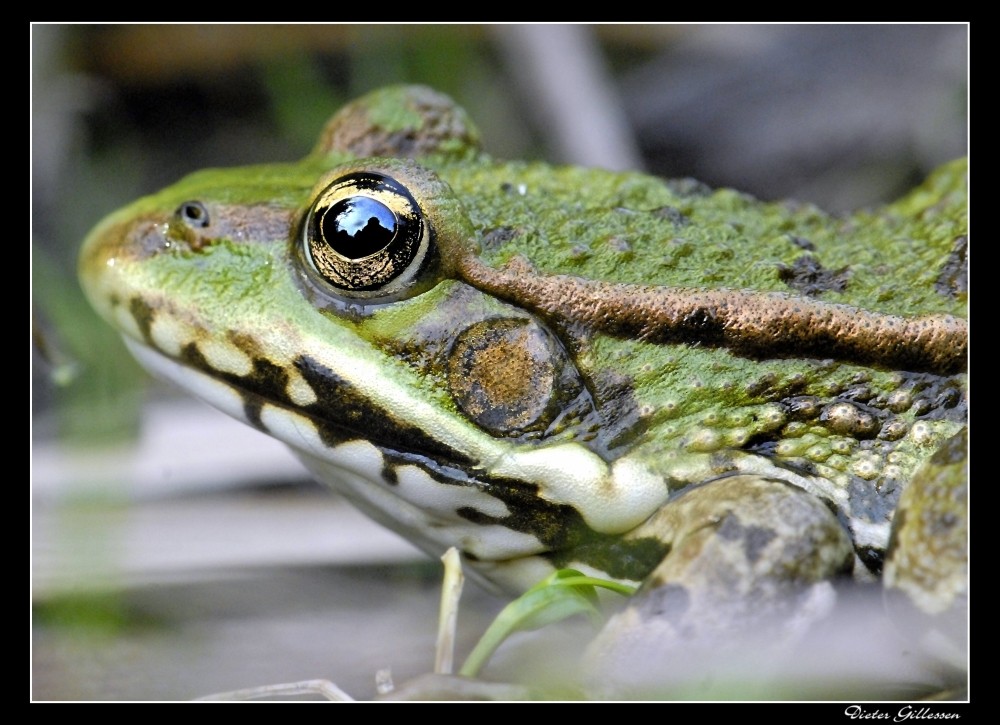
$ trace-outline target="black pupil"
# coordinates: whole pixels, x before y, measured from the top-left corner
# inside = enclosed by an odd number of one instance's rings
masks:
[[[208,213],[204,206],[198,201],[189,201],[182,204],[179,210],[179,214],[183,220],[191,226],[200,227],[205,227],[208,223]]]
[[[392,211],[379,201],[363,196],[356,196],[338,202],[329,208],[319,221],[321,236],[334,250],[343,256],[352,259],[359,259],[375,253],[386,247],[393,239],[396,229],[396,220]]]

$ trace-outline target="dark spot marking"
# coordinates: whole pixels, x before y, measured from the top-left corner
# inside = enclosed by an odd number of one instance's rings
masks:
[[[729,513],[717,529],[717,534],[724,540],[737,542],[742,541],[744,554],[748,561],[752,563],[756,562],[765,548],[778,535],[771,529],[754,525],[744,526],[735,514]]]
[[[288,381],[288,374],[284,369],[263,358],[253,358],[253,369],[249,375],[240,378],[243,382],[241,393],[244,400],[244,413],[253,425],[263,431],[267,430],[260,417],[261,410],[267,399],[267,394],[262,395],[257,391],[281,391],[284,397]]]
[[[784,265],[778,265],[778,278],[792,288],[809,296],[817,296],[824,292],[831,291],[840,292],[846,289],[850,274],[847,266],[835,271],[826,270],[821,264],[817,258],[810,254],[804,254],[796,259],[791,267]]]
[[[241,378],[249,382],[251,389],[264,391],[273,390],[286,390],[288,383],[288,373],[284,368],[264,358],[257,357],[252,360],[253,368],[250,374]]]
[[[612,369],[598,371],[593,381],[593,404],[600,415],[599,438],[595,452],[610,461],[609,451],[625,446],[643,435],[649,429],[649,421],[640,417],[635,397],[634,382],[631,377],[623,375]]]
[[[807,251],[815,251],[816,248],[814,243],[805,238],[791,234],[787,235],[791,242],[797,247]]]
[[[179,357],[184,364],[195,369],[208,373],[218,373],[218,371],[209,364],[207,360],[202,354],[195,343],[188,343],[182,347]]]
[[[386,463],[383,467],[381,473],[382,479],[388,484],[393,486],[398,485],[398,475],[394,467]]]
[[[772,529],[756,526],[749,526],[746,535],[744,542],[744,551],[748,560],[753,563],[757,561],[768,544],[777,536],[776,532]]]
[[[691,596],[685,586],[674,583],[669,583],[649,591],[640,604],[642,612],[647,618],[656,619],[665,619],[670,622],[679,623],[687,613],[691,605]]]
[[[730,541],[736,541],[744,535],[745,528],[734,514],[729,513],[717,528],[717,533],[720,538]]]
[[[180,358],[185,365],[209,374],[225,382],[240,394],[243,401],[244,413],[247,422],[259,430],[269,432],[261,419],[261,411],[265,403],[284,400],[288,377],[284,369],[263,358],[253,358],[253,370],[247,376],[239,376],[214,368],[202,354],[195,343],[189,343],[182,348]]]
[[[510,227],[500,227],[488,231],[482,236],[480,241],[482,248],[486,251],[491,251],[499,249],[506,245],[509,241],[515,238],[521,234],[521,230]]]
[[[868,546],[856,547],[856,553],[861,561],[869,571],[876,575],[881,575],[884,562],[884,552],[879,548]]]
[[[967,259],[968,237],[964,235],[955,239],[953,247],[946,260],[942,266],[935,284],[935,290],[938,294],[955,299],[967,293]]]
[[[157,347],[151,337],[151,327],[155,314],[155,310],[140,297],[134,297],[130,299],[129,308],[129,312],[135,320],[146,343],[155,349]]]
[[[660,343],[690,341],[695,338],[702,343],[710,345],[721,344],[725,334],[725,324],[717,318],[713,309],[709,307],[696,307],[691,310],[681,319],[677,329],[670,331],[663,330],[652,336],[649,341]]]

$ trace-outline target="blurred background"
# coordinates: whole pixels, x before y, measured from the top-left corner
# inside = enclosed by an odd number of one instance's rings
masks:
[[[114,334],[89,311],[76,282],[75,261],[81,238],[105,214],[198,168],[294,160],[308,152],[326,118],[346,101],[382,85],[418,81],[447,92],[471,113],[491,154],[697,178],[712,186],[731,186],[765,199],[793,197],[835,212],[891,200],[914,185],[938,164],[967,153],[968,27],[964,25],[32,25],[32,312],[31,326],[32,692],[33,699],[184,699],[240,687],[316,677],[331,678],[360,698],[374,693],[374,670],[390,666],[398,680],[428,670],[432,663],[439,567],[308,481],[283,448],[151,381],[133,364]],[[460,623],[465,641],[472,642],[502,603],[470,584]]]

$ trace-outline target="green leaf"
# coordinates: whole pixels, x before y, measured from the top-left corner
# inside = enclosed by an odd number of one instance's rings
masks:
[[[585,614],[597,623],[600,618],[599,601],[596,590],[598,586],[627,596],[635,592],[633,587],[610,581],[591,577],[572,569],[562,569],[547,577],[504,608],[486,631],[461,668],[460,675],[474,677],[505,639],[515,632],[534,630],[577,614]]]

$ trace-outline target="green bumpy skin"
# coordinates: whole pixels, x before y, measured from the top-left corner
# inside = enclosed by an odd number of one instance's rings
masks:
[[[423,87],[396,87],[365,96],[331,118],[313,152],[299,163],[201,171],[108,217],[89,236],[81,253],[80,276],[88,297],[147,367],[291,446],[315,475],[436,556],[456,544],[477,576],[510,591],[523,590],[555,568],[568,567],[643,586],[676,619],[672,631],[727,631],[747,611],[740,601],[787,603],[789,587],[809,589],[842,575],[879,578],[899,495],[930,475],[915,474],[967,427],[966,161],[945,164],[912,193],[888,206],[837,217],[797,202],[766,203],[730,189],[712,190],[697,181],[494,159],[479,150],[476,127],[450,99]],[[386,251],[354,260],[327,237],[343,208],[321,200],[335,183],[388,186],[386,205],[411,208],[415,255]],[[328,254],[357,282],[332,282],[312,255]],[[934,529],[898,533],[895,546],[920,548]],[[927,557],[894,552],[899,568]],[[371,282],[376,269],[390,271],[391,283]]]

